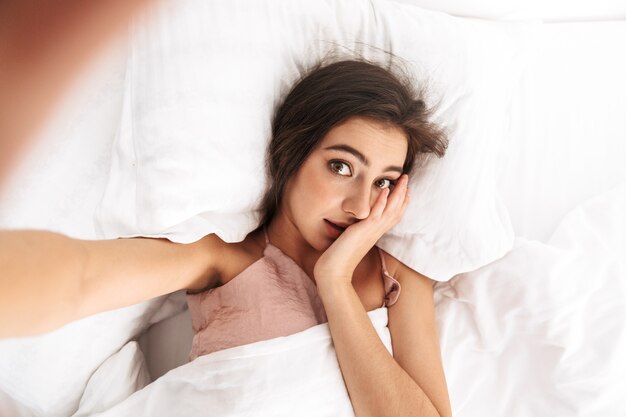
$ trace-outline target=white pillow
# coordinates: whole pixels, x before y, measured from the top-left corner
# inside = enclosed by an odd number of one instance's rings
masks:
[[[111,356],[99,367],[89,380],[82,396],[78,410],[72,417],[87,416],[107,410],[120,403],[137,391],[150,384],[151,380],[145,361],[144,355],[136,341],[130,341],[122,349]]]
[[[214,232],[227,242],[241,241],[258,223],[255,208],[265,188],[264,161],[274,107],[302,72],[338,44],[354,49],[367,58],[377,58],[376,53],[361,43],[388,50],[408,61],[416,78],[428,83],[432,93],[426,103],[442,102],[434,118],[451,130],[449,151],[443,160],[433,159],[412,178],[412,201],[402,222],[379,241],[380,246],[414,269],[435,280],[447,280],[459,273],[475,269],[504,255],[513,245],[513,231],[506,211],[495,189],[495,161],[500,139],[507,135],[508,111],[513,90],[521,73],[523,58],[522,37],[529,28],[522,23],[497,23],[458,18],[394,2],[357,0],[293,0],[280,2],[185,0],[162,4],[136,25],[130,52],[124,110],[119,136],[114,149],[109,181],[97,215],[97,228],[102,238],[142,236],[163,237],[186,244]]]
[[[459,16],[480,18],[484,19],[523,20],[536,19],[551,22],[599,21],[624,19],[626,15],[626,3],[618,0],[599,0],[591,2],[586,0],[481,0],[393,0],[399,2],[406,3],[425,8],[444,12]]]

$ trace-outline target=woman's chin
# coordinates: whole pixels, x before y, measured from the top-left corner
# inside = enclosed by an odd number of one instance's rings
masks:
[[[326,233],[318,231],[313,239],[307,240],[310,246],[316,251],[322,253],[328,249],[331,246],[335,239],[330,237]]]

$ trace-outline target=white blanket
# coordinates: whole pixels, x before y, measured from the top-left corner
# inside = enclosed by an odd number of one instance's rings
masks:
[[[473,416],[578,416],[611,417],[626,416],[626,279],[626,183],[579,205],[565,217],[546,243],[517,237],[513,250],[503,258],[476,271],[456,277],[449,282],[439,285],[435,294],[441,337],[443,361],[450,390],[453,412],[456,417]]]
[[[580,205],[564,218],[547,243],[517,237],[514,249],[503,258],[478,270],[436,285],[435,296],[442,354],[454,415],[458,417],[483,416],[581,416],[614,417],[626,415],[626,402],[622,401],[626,388],[626,301],[626,183]],[[319,416],[352,416],[353,412],[342,378],[326,324],[293,335],[234,348],[204,356],[173,370],[99,416]],[[368,313],[387,348],[391,351],[386,308]]]
[[[337,360],[327,324],[322,324],[287,337],[283,337],[232,348],[206,355],[169,372],[115,407],[96,416],[168,417],[177,416],[281,416],[290,417],[355,416],[352,407]],[[387,348],[391,351],[390,338],[387,326],[387,308],[380,308],[368,313],[376,330]]]

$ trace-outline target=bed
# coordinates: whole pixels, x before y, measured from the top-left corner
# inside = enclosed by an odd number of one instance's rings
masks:
[[[460,97],[479,97],[486,114],[497,118],[483,134],[491,142],[466,141],[451,154],[472,169],[465,150],[489,168],[475,178],[464,206],[483,200],[485,187],[496,197],[487,220],[499,215],[499,231],[484,229],[486,257],[469,256],[474,262],[440,260],[449,269],[423,264],[436,278],[435,297],[443,362],[454,416],[624,416],[626,384],[626,193],[626,89],[625,12],[618,3],[569,9],[560,15],[555,9],[490,8],[476,4],[441,3],[436,11],[430,1],[402,1],[298,2],[298,14],[294,3],[235,1],[226,5],[190,0],[160,3],[156,12],[158,31],[146,15],[138,17],[128,37],[110,46],[77,82],[9,182],[0,200],[0,226],[6,228],[42,228],[85,239],[131,236],[165,236],[176,241],[193,241],[208,230],[218,232],[235,242],[252,222],[242,211],[252,200],[229,199],[229,213],[216,215],[223,205],[203,217],[175,217],[191,207],[167,206],[166,184],[180,185],[181,165],[145,174],[150,155],[143,155],[138,132],[171,137],[160,109],[195,124],[192,104],[175,114],[170,106],[183,102],[198,105],[207,97],[224,107],[243,104],[211,83],[189,86],[171,74],[155,73],[154,62],[169,65],[159,53],[161,47],[183,62],[203,62],[204,56],[183,54],[200,46],[162,30],[178,17],[220,15],[215,25],[197,23],[205,39],[220,39],[209,48],[233,48],[259,63],[258,81],[270,80],[272,97],[278,96],[306,59],[290,37],[284,62],[275,59],[250,40],[254,29],[221,35],[219,22],[235,23],[251,4],[269,14],[269,29],[289,19],[304,33],[314,32],[316,18],[341,33],[354,33],[397,50],[414,44],[400,38],[398,26],[409,27],[413,19],[428,30],[450,33],[449,38],[436,37],[438,46],[456,45],[455,54],[425,48],[425,56],[442,59],[439,71],[457,82],[455,89],[473,83]],[[182,291],[136,305],[92,316],[40,337],[0,341],[0,416],[251,415],[353,415],[324,324],[291,336],[236,348],[188,361],[193,331]],[[370,312],[372,322],[384,343],[389,343],[385,311]],[[257,169],[264,143],[247,143],[247,165]],[[364,20],[345,18],[357,9],[382,31],[360,32]],[[253,127],[266,128],[267,112],[256,115],[243,110]],[[166,188],[133,200],[125,196],[151,190],[139,176]],[[284,39],[285,25],[278,32],[257,32],[258,38]],[[467,115],[444,105],[440,118]],[[261,184],[249,181],[238,186],[246,196]],[[294,69],[275,80],[272,71],[285,67]],[[225,69],[238,58],[233,54],[220,59]],[[154,84],[171,79],[173,87],[156,90]],[[495,31],[501,36],[485,46],[484,41]],[[464,236],[479,242],[480,230]],[[149,208],[166,205],[157,217]],[[216,195],[208,194],[204,204],[212,204]],[[181,155],[174,146],[167,155]],[[435,44],[435,35],[422,44]],[[397,249],[391,239],[382,243]],[[492,120],[480,113],[476,120]],[[311,375],[305,385],[300,375]]]

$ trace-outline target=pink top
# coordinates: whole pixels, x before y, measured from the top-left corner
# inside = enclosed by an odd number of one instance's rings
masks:
[[[270,243],[266,232],[265,235],[266,245],[262,257],[224,285],[197,293],[187,293],[187,301],[191,316],[194,333],[189,360],[220,350],[255,342],[293,334],[328,321],[315,284],[303,270],[289,257],[278,248]],[[386,295],[381,307],[391,306],[397,301],[400,291],[400,283],[388,274],[382,251],[377,247],[381,259],[382,273]]]

